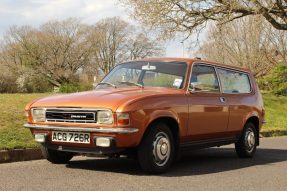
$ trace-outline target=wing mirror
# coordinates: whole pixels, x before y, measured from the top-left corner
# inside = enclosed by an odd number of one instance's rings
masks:
[[[189,87],[189,91],[190,93],[194,93],[194,92],[203,90],[203,84],[200,82],[191,82]]]

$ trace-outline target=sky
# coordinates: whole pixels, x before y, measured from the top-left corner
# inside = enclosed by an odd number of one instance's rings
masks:
[[[72,17],[80,18],[83,23],[89,24],[93,24],[102,19],[108,17],[119,16],[123,19],[129,22],[136,23],[136,21],[132,21],[128,14],[128,12],[125,7],[121,6],[118,2],[118,0],[0,0],[0,37],[2,37],[9,28],[14,25],[20,26],[25,25],[29,25],[37,27],[46,22],[50,20],[63,20]],[[187,49],[182,47],[187,47],[187,45],[183,46],[180,39],[176,39],[172,41],[166,43],[166,57],[184,57],[188,56]]]

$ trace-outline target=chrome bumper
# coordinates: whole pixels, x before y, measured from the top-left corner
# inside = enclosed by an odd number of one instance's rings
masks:
[[[82,128],[84,127],[74,127],[56,126],[45,125],[31,124],[24,124],[23,126],[27,128],[39,130],[46,130],[65,131],[81,132],[100,133],[110,133],[123,134],[127,134],[134,133],[138,132],[138,129],[134,128],[116,128],[118,127],[110,128],[91,127]]]

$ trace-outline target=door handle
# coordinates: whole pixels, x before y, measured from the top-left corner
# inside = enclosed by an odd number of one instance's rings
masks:
[[[220,97],[219,100],[220,98],[220,102],[225,103],[223,102],[227,102],[226,101],[225,97]]]

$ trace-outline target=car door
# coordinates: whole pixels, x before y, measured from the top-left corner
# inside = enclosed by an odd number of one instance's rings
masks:
[[[245,123],[246,117],[252,112],[252,108],[256,102],[256,97],[253,95],[251,81],[248,73],[240,71],[232,70],[224,68],[217,68],[217,71],[221,84],[223,96],[228,97],[229,109],[230,114],[229,117],[228,132],[232,133],[236,135],[240,134]]]
[[[188,124],[189,126],[189,138],[192,140],[199,140],[206,139],[219,138],[224,137],[227,130],[229,114],[228,101],[222,94],[220,90],[220,86],[217,74],[214,66],[207,64],[198,63],[192,65],[192,70],[191,74],[188,98],[189,108],[188,112],[189,120]]]

